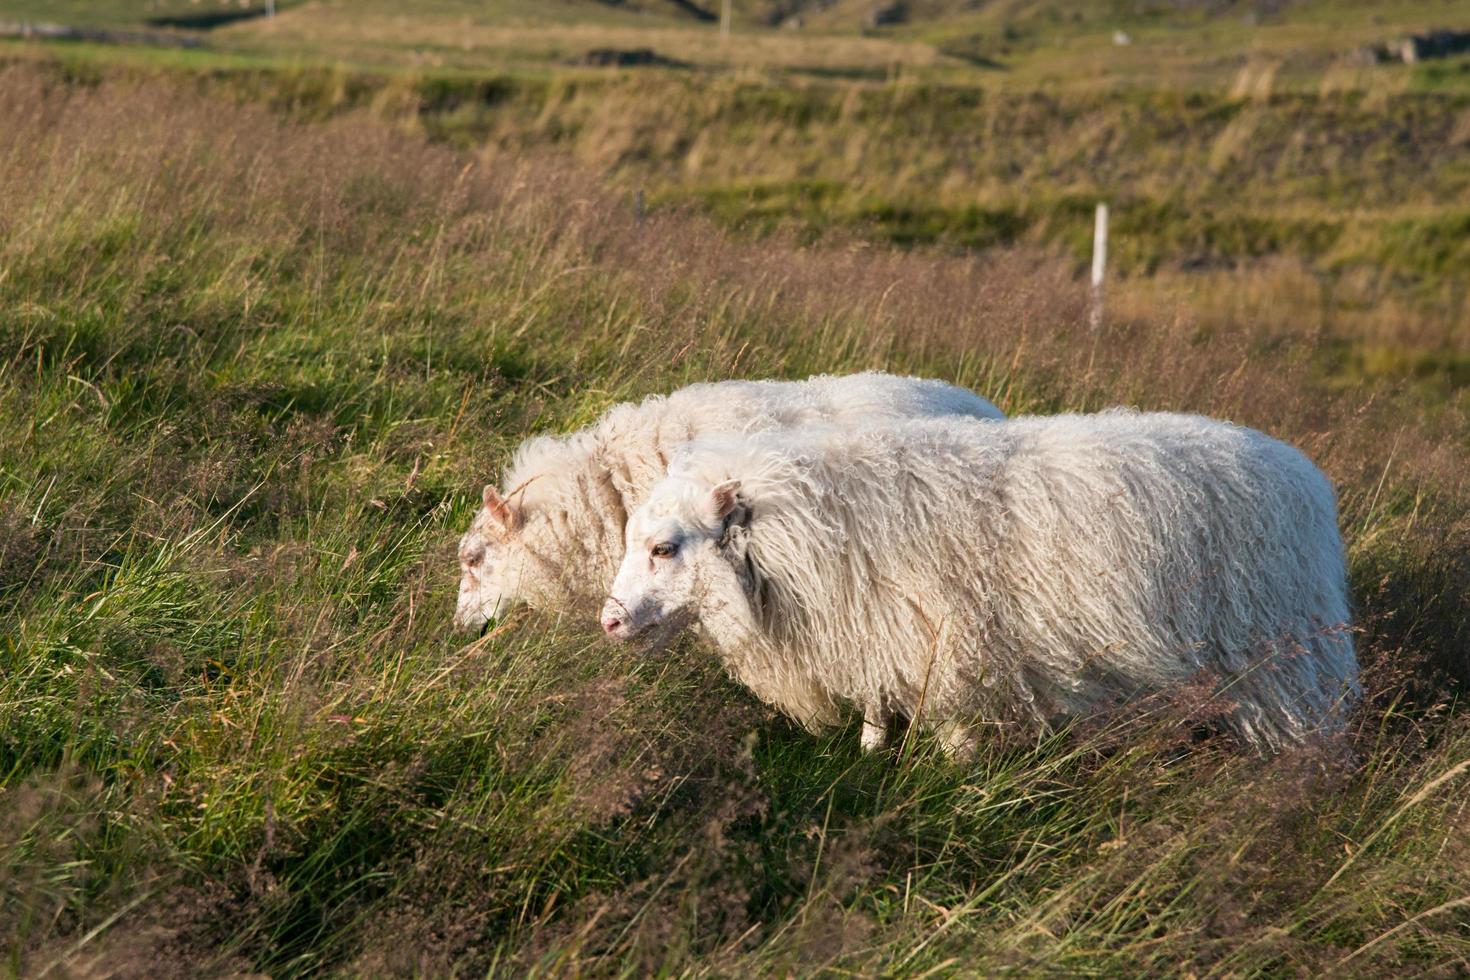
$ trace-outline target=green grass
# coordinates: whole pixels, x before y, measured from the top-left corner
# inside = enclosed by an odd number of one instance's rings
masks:
[[[310,4],[282,0],[276,19],[253,18],[208,25],[210,15],[264,10],[262,2],[244,6],[216,0],[159,0],[146,4],[106,0],[0,0],[0,20],[49,20],[88,26],[137,28],[171,18],[218,53],[372,67],[492,72],[558,70],[594,47],[651,47],[702,72],[769,73],[792,79],[881,81],[897,74],[924,82],[1029,92],[1037,89],[1082,91],[1155,90],[1223,92],[1260,83],[1277,91],[1314,92],[1324,89],[1465,91],[1465,57],[1420,65],[1352,69],[1343,58],[1358,48],[1427,29],[1465,23],[1470,7],[1465,0],[1372,2],[1336,0],[1278,3],[1180,3],[1137,0],[1079,5],[1042,0],[977,4],[953,0],[909,3],[907,20],[875,31],[866,25],[873,5],[865,0],[806,2],[783,0],[734,0],[734,40],[721,42],[714,21],[690,15],[701,5],[662,0],[473,3],[466,0],[422,0],[410,10],[387,0],[333,0]],[[1120,47],[1112,39],[1121,29],[1132,41]],[[189,17],[204,17],[199,31],[188,29]]]
[[[147,78],[103,66],[84,78],[23,64],[0,76],[0,194],[0,612],[0,931],[12,971],[144,971],[164,960],[184,974],[789,973],[1373,974],[1460,970],[1470,952],[1464,794],[1470,735],[1451,699],[1467,670],[1470,415],[1460,396],[1374,383],[1339,389],[1338,348],[1303,336],[1315,295],[1264,318],[1225,313],[1201,323],[1172,303],[1122,291],[1103,334],[1092,334],[1072,261],[1029,250],[963,257],[732,238],[701,217],[658,211],[639,223],[626,197],[543,146],[483,157],[349,109],[305,83],[253,74],[273,111],[186,74]],[[971,763],[949,763],[922,739],[875,758],[858,755],[855,725],[812,738],[750,700],[694,641],[648,657],[608,648],[576,617],[527,613],[478,641],[450,634],[455,543],[485,482],[525,434],[580,426],[613,401],[702,379],[871,368],[936,374],[974,387],[1014,413],[1133,404],[1227,415],[1302,444],[1339,484],[1372,701],[1342,745],[1260,761],[1218,738],[1192,747],[1168,707],[1048,736],[995,739]]]

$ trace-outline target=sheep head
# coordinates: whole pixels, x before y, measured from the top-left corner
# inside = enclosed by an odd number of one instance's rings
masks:
[[[458,552],[461,575],[454,624],[461,629],[479,630],[508,610],[518,598],[506,574],[509,567],[521,564],[512,560],[525,522],[521,511],[492,485],[485,485],[482,495],[482,507],[460,542]]]
[[[670,476],[654,487],[645,503],[628,518],[625,535],[626,551],[602,614],[602,626],[608,637],[621,642],[637,638],[660,638],[670,636],[699,615],[712,593],[729,591],[735,578],[728,552],[734,538],[739,538],[751,513],[741,496],[738,479],[714,484],[689,476]]]

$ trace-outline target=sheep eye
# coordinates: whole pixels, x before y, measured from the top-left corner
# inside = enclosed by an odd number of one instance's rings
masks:
[[[677,545],[669,542],[656,544],[651,551],[653,557],[662,558],[670,557],[677,551]]]

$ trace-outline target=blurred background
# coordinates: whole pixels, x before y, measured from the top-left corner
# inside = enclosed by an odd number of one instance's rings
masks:
[[[1334,347],[1332,370],[1344,379],[1381,374],[1459,388],[1470,380],[1466,324],[1470,245],[1470,4],[1448,0],[1373,2],[1354,0],[992,0],[561,0],[493,2],[340,0],[220,3],[215,0],[4,0],[5,32],[75,37],[64,56],[162,71],[207,68],[216,82],[319,117],[363,107],[455,145],[568,156],[655,208],[693,207],[747,237],[785,231],[804,242],[827,240],[963,251],[1022,246],[1060,254],[1083,266],[1090,260],[1095,204],[1111,205],[1110,275],[1130,280],[1123,304],[1183,296],[1200,318],[1285,316]]]

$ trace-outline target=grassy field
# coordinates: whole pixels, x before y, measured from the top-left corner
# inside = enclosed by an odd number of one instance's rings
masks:
[[[874,29],[869,0],[733,0],[734,32],[721,40],[715,20],[719,2],[670,0],[506,0],[491,4],[467,0],[422,0],[410,6],[388,0],[278,0],[278,17],[263,18],[264,0],[147,0],[0,0],[0,18],[127,28],[159,27],[203,38],[215,52],[382,67],[488,70],[562,70],[592,48],[647,47],[694,70],[770,73],[799,77],[877,79],[899,75],[926,81],[1022,90],[1148,88],[1219,90],[1239,85],[1312,92],[1320,88],[1470,87],[1465,58],[1400,70],[1353,71],[1344,57],[1358,48],[1413,32],[1465,23],[1470,11],[1467,0],[1109,0],[1082,5],[1060,0],[909,0],[900,19]],[[1118,30],[1127,36],[1127,44],[1114,43]]]
[[[1267,94],[1065,91],[733,72],[427,71],[403,63],[295,64],[241,48],[193,52],[7,46],[0,87],[0,729],[0,936],[8,970],[24,976],[761,974],[1460,975],[1470,968],[1470,730],[1456,699],[1470,672],[1470,432],[1462,236],[1424,237],[1463,204],[1462,94],[1289,91]],[[1132,404],[1228,416],[1301,445],[1339,486],[1369,699],[1342,743],[1258,760],[1220,738],[1194,743],[1167,707],[1029,741],[997,741],[960,766],[920,738],[878,757],[859,756],[856,726],[816,740],[751,701],[695,642],[649,658],[609,647],[575,617],[524,613],[479,640],[451,635],[456,539],[507,451],[529,432],[574,428],[616,401],[706,378],[785,376],[876,367],[940,376],[974,387],[1013,414]],[[1102,331],[1091,331],[1077,245],[1095,192],[1083,174],[1125,174],[1140,209],[1120,208],[1119,269]],[[1146,234],[1208,224],[1210,213],[1314,226],[1265,250]],[[933,233],[907,236],[853,204],[869,195],[934,206]],[[838,33],[834,42],[916,44],[955,21],[916,22],[873,39]],[[1332,155],[1315,181],[1289,151],[1301,132]],[[1095,159],[1062,138],[1080,124],[1114,149]],[[1010,233],[965,239],[949,211]],[[1277,27],[1305,30],[1322,5],[1297,4]],[[1348,5],[1338,28],[1366,30],[1366,9]],[[629,198],[644,186],[655,206],[639,221]],[[963,119],[981,120],[992,136],[965,143]]]

